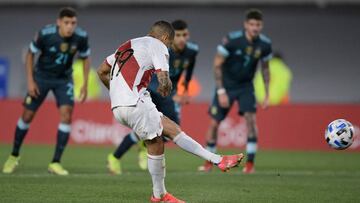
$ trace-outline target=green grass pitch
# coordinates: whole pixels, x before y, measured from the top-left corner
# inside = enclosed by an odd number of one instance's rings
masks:
[[[196,172],[197,166],[203,162],[201,159],[178,149],[166,149],[166,159],[167,169],[166,180],[167,190],[176,196],[189,202],[213,203],[218,202],[352,202],[360,202],[360,153],[352,153],[345,151],[319,152],[259,151],[257,158],[257,174],[243,175],[239,167],[227,173],[223,173],[218,170],[214,170],[210,173],[202,173]],[[69,171],[71,175],[67,177],[59,177],[47,173],[47,166],[53,154],[53,146],[35,145],[25,145],[22,150],[21,162],[16,172],[10,175],[0,174],[0,202],[7,202],[11,203],[20,202],[48,202],[148,202],[151,192],[151,181],[147,171],[141,171],[137,166],[136,146],[122,159],[123,174],[119,176],[109,175],[105,167],[106,157],[114,148],[101,146],[69,146],[63,157],[63,164]],[[10,151],[11,145],[0,145],[0,160],[2,166]]]

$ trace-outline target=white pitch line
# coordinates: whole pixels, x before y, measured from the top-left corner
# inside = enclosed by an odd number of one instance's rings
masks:
[[[304,171],[301,170],[297,171],[258,171],[250,176],[312,176],[349,176],[353,177],[356,176],[360,176],[360,171],[353,172],[345,171],[310,171],[312,170]],[[73,173],[68,176],[64,176],[63,178],[102,178],[106,177],[113,178],[125,176],[142,175],[147,176],[149,172],[145,171],[143,172],[137,171],[135,172],[126,172],[121,175],[117,176],[112,175],[107,173]],[[246,176],[240,171],[231,171],[228,173],[211,172],[209,173],[198,172],[184,171],[167,171],[168,176],[211,176],[229,175]],[[52,174],[44,173],[26,173],[16,172],[13,174],[8,175],[6,174],[0,174],[0,178],[11,177],[24,177],[24,178],[28,177],[32,178],[55,177],[61,177]]]

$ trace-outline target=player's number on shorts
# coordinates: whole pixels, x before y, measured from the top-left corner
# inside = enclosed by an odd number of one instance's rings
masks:
[[[116,54],[116,59],[114,64],[111,70],[110,74],[110,78],[111,80],[113,79],[114,71],[116,65],[118,62],[118,66],[119,68],[115,76],[116,77],[118,76],[122,68],[125,64],[133,55],[134,54],[134,50],[132,49],[128,49],[123,51],[118,51]]]
[[[66,64],[68,60],[68,54],[64,53],[60,53],[57,57],[55,61],[56,63],[56,64],[60,65],[62,64]]]

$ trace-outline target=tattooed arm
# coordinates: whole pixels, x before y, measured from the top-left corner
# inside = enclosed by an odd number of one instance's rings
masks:
[[[158,87],[157,91],[164,97],[169,95],[172,89],[172,83],[169,77],[169,72],[167,71],[159,71],[158,73],[157,71],[157,76],[159,84]]]
[[[109,85],[110,79],[110,72],[111,68],[108,64],[107,65],[104,61],[99,67],[97,70],[97,72],[98,76],[107,89],[111,88],[110,87]]]
[[[222,66],[225,60],[225,57],[220,54],[216,54],[214,61],[214,73],[217,90],[218,100],[221,107],[225,108],[229,107],[229,99],[225,89],[223,86],[222,69],[223,68]]]

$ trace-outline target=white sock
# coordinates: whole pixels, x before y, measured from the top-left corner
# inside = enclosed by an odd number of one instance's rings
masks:
[[[179,147],[186,151],[196,155],[215,164],[216,164],[220,163],[221,159],[222,159],[220,155],[215,154],[209,151],[204,148],[197,142],[183,132],[182,132],[176,136],[173,140]]]
[[[166,192],[164,180],[165,178],[165,158],[164,154],[160,155],[149,155],[148,153],[148,169],[150,174],[152,178],[153,188],[153,196],[156,198],[162,198],[160,197],[167,193]]]

